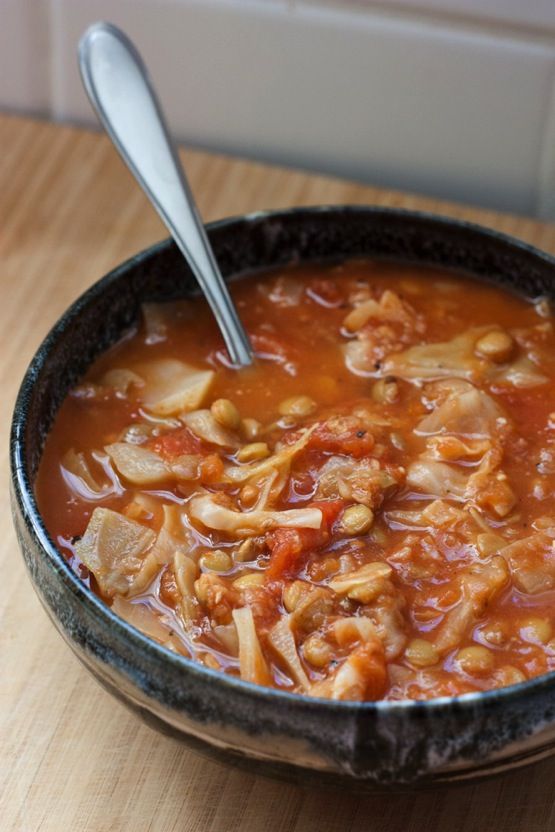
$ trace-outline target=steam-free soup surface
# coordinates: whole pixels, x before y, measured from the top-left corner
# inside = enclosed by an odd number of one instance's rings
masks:
[[[320,697],[354,700],[428,698],[506,686],[544,673],[555,667],[555,351],[551,311],[545,299],[524,300],[491,286],[435,270],[371,262],[348,262],[342,265],[293,267],[233,283],[233,295],[257,353],[253,367],[232,369],[211,315],[202,299],[145,305],[139,326],[99,360],[64,402],[46,444],[37,484],[39,506],[51,535],[76,572],[123,618],[164,646],[215,669],[253,682]]]

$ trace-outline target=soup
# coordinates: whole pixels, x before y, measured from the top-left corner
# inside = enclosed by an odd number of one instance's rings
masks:
[[[39,507],[51,536],[78,575],[123,619],[168,649],[215,669],[254,683],[336,700],[423,699],[502,687],[545,673],[555,667],[555,341],[551,311],[545,299],[524,300],[493,286],[431,268],[353,260],[340,265],[290,267],[233,283],[232,293],[257,355],[252,368],[233,369],[207,306],[201,298],[165,304],[144,304],[141,323],[101,357],[63,403],[45,446],[36,486]]]

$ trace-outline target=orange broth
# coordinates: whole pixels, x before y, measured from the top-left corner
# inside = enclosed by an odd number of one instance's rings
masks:
[[[202,298],[156,307],[154,326],[148,318],[93,364],[80,385],[64,401],[45,445],[36,486],[39,508],[52,538],[80,576],[120,614],[168,648],[230,674],[293,691],[337,699],[424,699],[498,687],[546,673],[555,666],[555,339],[549,307],[463,276],[407,265],[353,261],[342,264],[291,267],[233,282],[232,294],[257,354],[253,366],[239,371],[229,366],[215,322]],[[210,443],[180,422],[181,413],[153,417],[143,402],[144,388],[136,383],[118,391],[103,380],[110,368],[133,369],[168,358],[215,373],[198,409],[209,412],[214,400],[230,400],[243,419],[257,420],[256,436],[243,424],[233,427],[234,447]],[[95,509],[109,509],[152,532],[132,563],[121,567],[99,549],[100,532],[85,533]],[[426,377],[406,377],[405,352],[417,346],[447,342],[470,331],[472,357],[460,368],[425,369]],[[169,474],[142,486],[128,477],[104,448],[120,443],[127,441],[160,457]],[[198,494],[229,511],[247,513],[263,497],[265,518],[259,528],[229,531],[205,524],[189,510]],[[308,436],[304,447],[268,474],[230,481],[228,471],[255,465],[257,457],[241,459],[241,448],[255,444],[266,459]],[[299,508],[319,511],[320,527],[284,527],[270,514]],[[169,522],[162,506],[173,506],[170,548],[153,539]],[[345,326],[348,315],[366,304],[371,313],[358,329]],[[493,346],[507,342],[508,353],[480,354],[485,332]],[[428,431],[424,419],[445,412],[452,421]],[[136,577],[154,551],[156,563],[143,586]],[[345,345],[359,345],[356,370],[345,361]],[[284,403],[296,396],[306,412],[284,415]],[[171,468],[178,460],[195,471],[182,477]],[[452,471],[458,494],[444,487]],[[476,409],[469,416],[458,412],[464,402]],[[139,435],[124,433],[132,425],[141,425]],[[480,428],[467,427],[476,413]]]

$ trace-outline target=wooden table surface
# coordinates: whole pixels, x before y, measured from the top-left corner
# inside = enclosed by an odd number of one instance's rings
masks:
[[[259,778],[204,760],[175,742],[146,728],[98,686],[68,649],[47,619],[27,579],[14,537],[7,494],[0,506],[0,830],[22,832],[109,832],[155,830],[162,832],[336,832],[350,830],[380,832],[549,832],[555,830],[555,759],[480,785],[410,795],[358,797],[307,790]],[[106,139],[95,133],[0,115],[0,389],[2,482],[7,483],[7,438],[13,402],[21,376],[41,339],[63,310],[81,291],[124,258],[166,235],[157,218]],[[520,237],[555,253],[555,226],[417,197],[196,152],[185,152],[188,174],[205,220],[261,209],[324,203],[375,203],[431,210],[476,221]]]

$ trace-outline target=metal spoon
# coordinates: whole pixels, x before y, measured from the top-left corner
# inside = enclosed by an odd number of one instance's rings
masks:
[[[124,33],[112,24],[100,22],[92,25],[84,34],[79,44],[79,63],[82,79],[89,98],[107,133],[167,227],[190,266],[208,301],[219,326],[232,361],[243,366],[252,363],[252,348],[219,269],[169,133],[158,101],[150,81],[146,67],[134,45]]]

